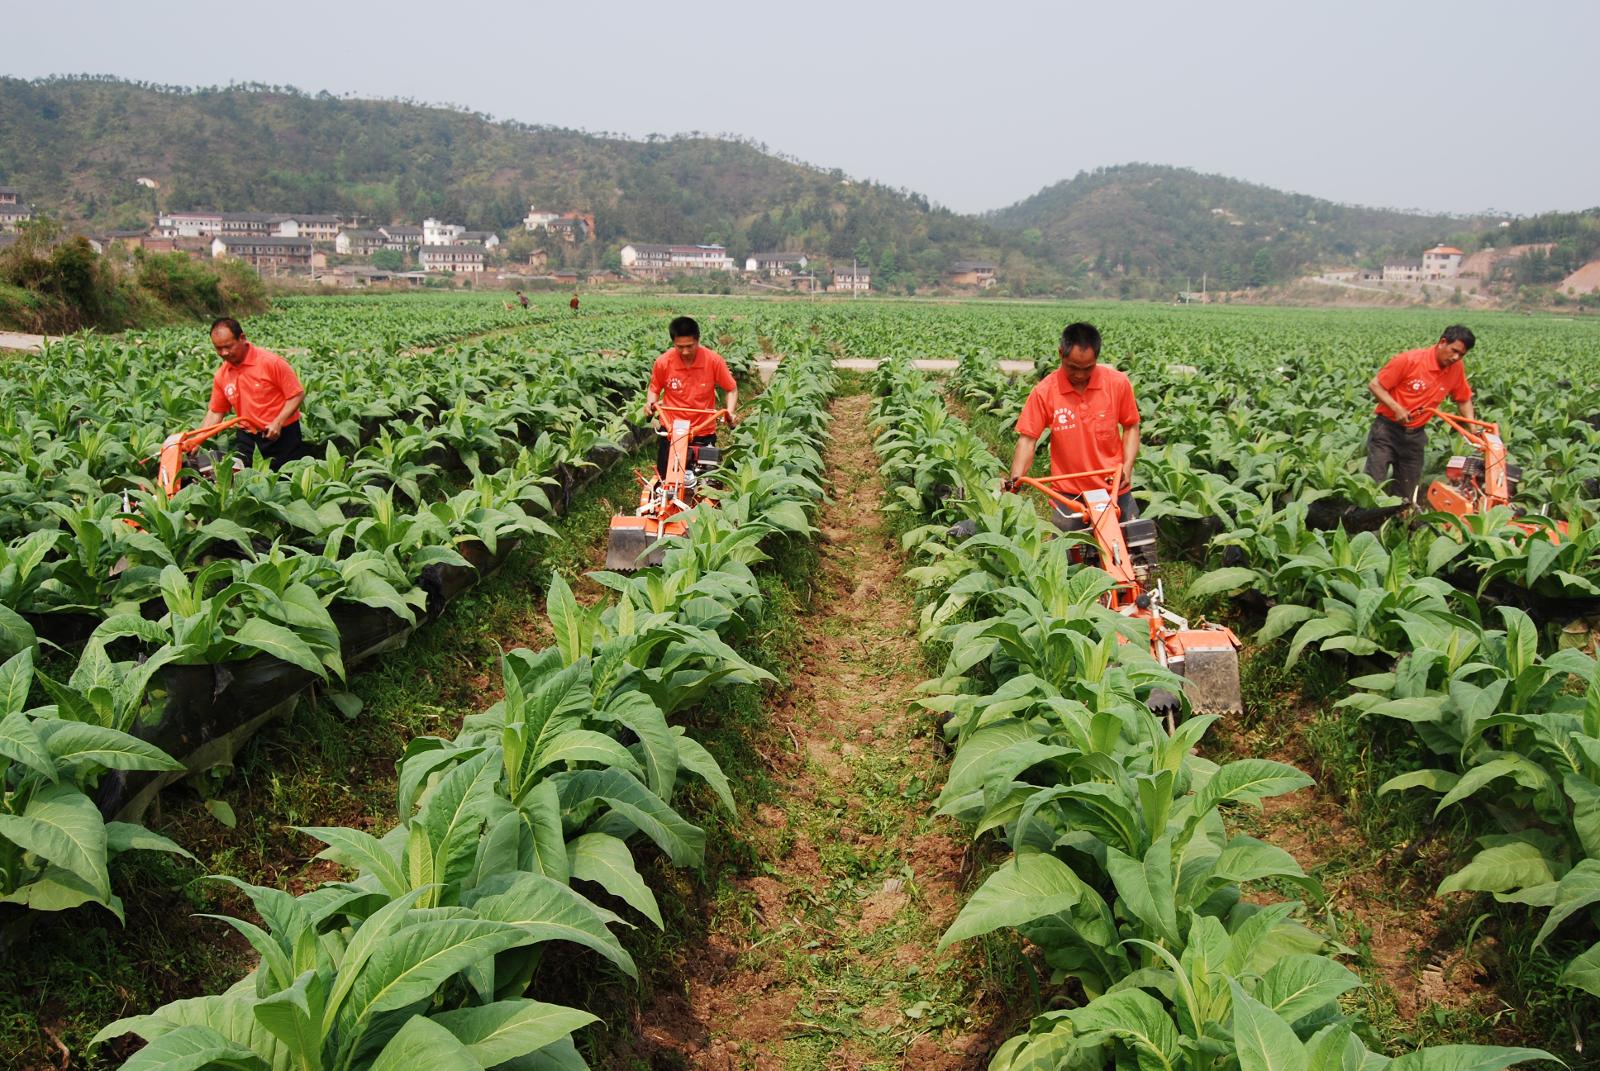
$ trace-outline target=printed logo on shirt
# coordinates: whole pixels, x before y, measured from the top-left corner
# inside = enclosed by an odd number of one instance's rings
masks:
[[[668,380],[668,388],[673,391],[678,391],[683,389],[683,383],[681,379],[677,377],[674,377]]]
[[[225,395],[230,401],[234,399],[236,390],[235,384],[230,382],[224,386],[224,391]]]
[[[1062,430],[1069,430],[1076,426],[1076,415],[1074,410],[1067,406],[1062,406],[1055,409],[1054,424]]]
[[[1419,393],[1423,391],[1425,384],[1420,378],[1411,381],[1408,385],[1408,390],[1415,393]]]

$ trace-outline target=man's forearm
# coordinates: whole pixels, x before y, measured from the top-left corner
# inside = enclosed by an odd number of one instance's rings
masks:
[[[1389,409],[1396,419],[1402,420],[1409,416],[1409,412],[1403,408],[1383,386],[1375,378],[1368,384],[1369,390],[1380,403]]]
[[[227,411],[208,410],[201,427],[203,428],[210,427],[222,422],[226,417]]]
[[[1477,420],[1475,409],[1471,398],[1459,404],[1458,408],[1462,415],[1469,420]]]
[[[1036,437],[1019,436],[1012,462],[1010,472],[1010,479],[1015,480],[1027,475],[1032,467],[1038,441]]]
[[[1138,455],[1140,444],[1140,426],[1136,424],[1125,430],[1122,443],[1123,449],[1122,482],[1124,486],[1130,484],[1135,462]]]
[[[659,397],[659,392],[653,387],[647,387],[647,395],[646,412],[653,412]]]
[[[731,422],[734,418],[738,405],[739,393],[737,387],[725,392],[725,404],[728,417]]]
[[[287,400],[274,419],[272,423],[281,428],[289,422],[298,414],[305,395],[301,392]]]

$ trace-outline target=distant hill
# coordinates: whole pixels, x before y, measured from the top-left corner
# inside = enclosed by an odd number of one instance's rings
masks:
[[[434,217],[514,234],[529,204],[595,213],[599,242],[553,250],[558,263],[579,267],[605,264],[622,241],[725,243],[736,259],[756,250],[790,249],[871,266],[874,288],[929,288],[956,260],[993,260],[1004,293],[1169,297],[1186,279],[1228,289],[1289,279],[1307,266],[1409,253],[1450,235],[1470,234],[1491,222],[1352,207],[1178,168],[1131,164],[1082,174],[1001,211],[975,218],[933,206],[926,197],[775,155],[758,143],[697,135],[632,140],[494,120],[487,116],[404,101],[355,100],[267,85],[185,90],[88,76],[33,80],[0,78],[0,184],[16,186],[35,207],[74,227],[114,228],[148,222],[157,204],[167,209],[360,213],[378,224]],[[157,180],[159,192],[138,185],[138,177]]]
[[[1008,238],[975,219],[931,206],[925,197],[780,158],[751,143],[694,136],[635,141],[492,120],[485,116],[405,102],[344,99],[274,87],[183,90],[97,78],[22,80],[0,77],[0,182],[18,187],[36,206],[70,223],[112,227],[150,220],[154,195],[134,182],[139,176],[158,180],[161,208],[360,212],[383,224],[436,216],[475,229],[516,230],[530,203],[595,212],[601,248],[631,241],[725,243],[737,257],[752,251],[794,249],[848,260],[853,255],[891,274],[935,280],[953,258],[999,255]]]
[[[1135,279],[1192,280],[1197,289],[1204,274],[1212,287],[1230,289],[1290,279],[1307,267],[1341,261],[1377,263],[1385,254],[1419,254],[1425,247],[1457,233],[1491,225],[1489,220],[1356,207],[1181,168],[1129,163],[1078,174],[1012,206],[984,216],[985,222],[1024,237],[1024,248],[1034,249],[1069,273]]]

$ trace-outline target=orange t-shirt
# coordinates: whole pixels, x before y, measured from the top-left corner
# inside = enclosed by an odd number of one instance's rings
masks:
[[[302,393],[303,387],[287,360],[273,352],[251,343],[245,360],[237,365],[224,361],[215,373],[209,409],[214,412],[236,411],[246,425],[253,429],[263,428],[276,418],[289,397]],[[287,423],[291,424],[300,420],[298,411]]]
[[[1072,387],[1060,367],[1038,383],[1029,395],[1015,427],[1020,436],[1036,439],[1048,429],[1052,476],[1120,467],[1123,461],[1120,429],[1138,425],[1140,417],[1129,378],[1123,373],[1101,363],[1095,367],[1083,392]],[[1108,479],[1086,477],[1056,485],[1072,494],[1108,486]]]
[[[653,366],[650,387],[659,393],[659,404],[671,407],[709,409],[716,408],[715,388],[720,387],[725,391],[735,390],[737,385],[723,358],[713,350],[700,346],[692,363],[685,363],[675,347],[659,355]]]
[[[1400,353],[1391,358],[1378,373],[1377,381],[1402,406],[1409,410],[1437,407],[1447,394],[1459,405],[1471,399],[1472,393],[1465,375],[1462,361],[1456,361],[1446,368],[1440,368],[1434,353],[1435,346]],[[1393,421],[1393,411],[1379,402],[1374,412]],[[1404,426],[1418,428],[1427,423],[1429,417],[1424,415],[1413,419]]]

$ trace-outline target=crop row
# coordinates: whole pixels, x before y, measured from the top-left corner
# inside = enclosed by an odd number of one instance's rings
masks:
[[[1304,788],[1311,780],[1291,766],[1259,758],[1215,765],[1196,753],[1214,717],[1189,717],[1172,733],[1145,705],[1153,688],[1181,692],[1180,682],[1150,657],[1141,632],[1098,603],[1110,580],[1098,570],[1075,565],[1027,500],[997,493],[1001,466],[974,433],[946,413],[942,396],[906,366],[893,362],[879,369],[873,426],[892,505],[908,530],[903,541],[922,563],[908,574],[923,595],[922,640],[947,656],[943,673],[923,686],[925,707],[940,715],[955,752],[938,806],[1010,853],[971,896],[942,940],[946,943],[1013,928],[1043,957],[1053,983],[1082,994],[1073,1007],[1039,1014],[1026,1033],[1004,1043],[990,1067],[998,1069],[1123,1066],[1150,1068],[1498,1068],[1547,1055],[1537,1050],[1454,1046],[1414,1051],[1391,1061],[1366,1049],[1363,1025],[1341,1011],[1338,999],[1360,981],[1328,953],[1333,943],[1306,923],[1296,902],[1264,903],[1245,895],[1246,887],[1263,882],[1320,897],[1319,887],[1283,849],[1228,829],[1227,809]],[[977,533],[960,540],[949,533],[955,520],[972,521]]]
[[[223,994],[182,1001],[105,1027],[101,1041],[133,1031],[149,1043],[123,1065],[130,1069],[193,1067],[205,1063],[254,1068],[585,1067],[570,1034],[594,1016],[530,998],[545,941],[567,941],[589,948],[628,975],[636,969],[613,931],[631,923],[583,893],[597,889],[659,927],[660,911],[634,860],[646,841],[680,867],[700,865],[705,835],[673,806],[685,777],[697,777],[731,810],[734,804],[726,779],[708,752],[669,720],[713,689],[771,679],[735,651],[757,618],[761,597],[753,571],[769,539],[805,539],[820,491],[821,448],[830,376],[799,361],[787,364],[733,436],[727,494],[719,508],[697,508],[685,541],[669,550],[662,566],[633,576],[594,574],[615,596],[609,605],[582,606],[558,575],[550,583],[547,608],[557,644],[539,652],[515,650],[504,658],[505,700],[466,719],[456,737],[414,739],[400,762],[395,827],[380,838],[349,827],[304,829],[327,846],[321,855],[358,873],[299,896],[236,882],[250,897],[263,924],[230,918],[262,957],[257,969]]]

